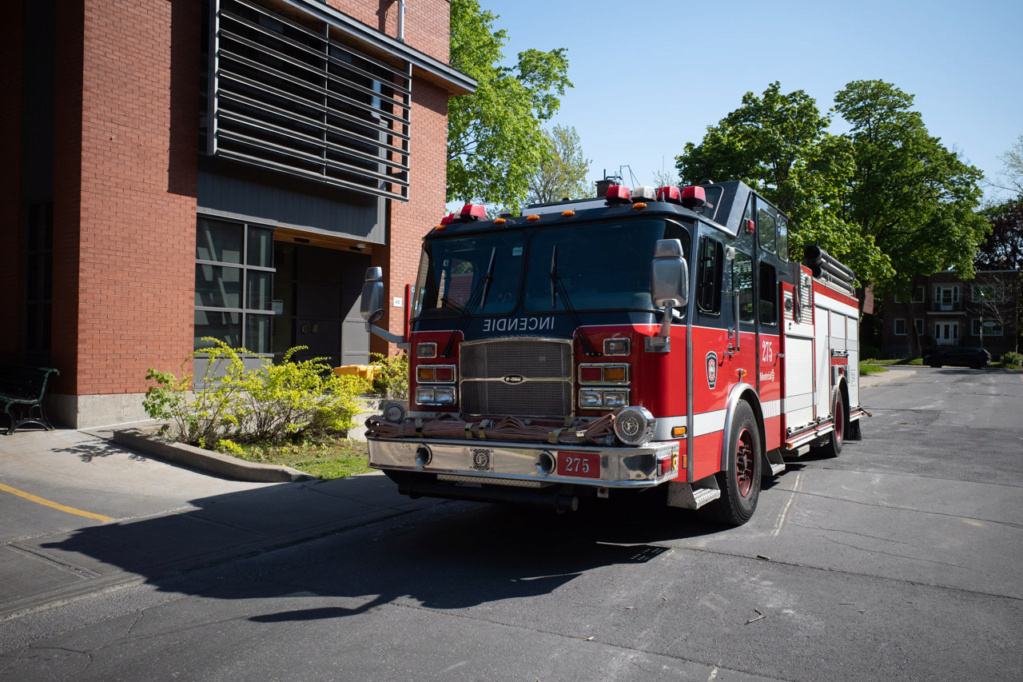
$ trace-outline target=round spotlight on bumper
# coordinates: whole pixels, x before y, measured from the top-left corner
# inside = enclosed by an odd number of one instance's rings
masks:
[[[616,413],[614,423],[614,431],[619,440],[626,445],[635,446],[641,445],[651,440],[654,434],[655,420],[653,416],[646,408],[635,406],[629,406],[623,408]]]
[[[385,405],[383,411],[383,416],[386,421],[395,424],[400,424],[404,422],[406,411],[405,407],[403,404],[396,402],[390,402]]]

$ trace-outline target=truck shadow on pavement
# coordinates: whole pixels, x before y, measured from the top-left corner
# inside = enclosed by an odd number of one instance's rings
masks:
[[[162,591],[214,599],[259,600],[298,597],[328,598],[329,603],[302,601],[307,608],[252,614],[253,622],[272,622],[334,618],[360,614],[384,604],[399,603],[437,609],[462,609],[502,600],[538,597],[549,594],[587,572],[615,565],[642,565],[657,559],[671,549],[668,541],[727,530],[700,522],[695,514],[670,510],[653,503],[601,505],[565,516],[535,509],[430,500],[410,501],[398,495],[392,482],[381,476],[363,476],[338,481],[279,485],[192,501],[197,509],[148,519],[108,523],[43,538],[36,550],[54,561],[81,568],[101,577],[122,573],[137,574]]]

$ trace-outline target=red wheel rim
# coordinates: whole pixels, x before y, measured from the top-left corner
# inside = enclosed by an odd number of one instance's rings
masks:
[[[738,488],[739,494],[744,498],[748,497],[753,486],[754,462],[754,452],[752,436],[749,430],[744,429],[739,435],[736,447],[736,455],[735,462]]]

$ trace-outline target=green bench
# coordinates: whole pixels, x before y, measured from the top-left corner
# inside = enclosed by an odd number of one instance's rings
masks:
[[[60,374],[58,370],[51,368],[36,368],[5,364],[0,364],[0,406],[10,422],[5,435],[12,435],[16,428],[28,424],[35,424],[43,427],[47,430],[53,429],[44,412],[43,403],[50,376],[54,374]]]

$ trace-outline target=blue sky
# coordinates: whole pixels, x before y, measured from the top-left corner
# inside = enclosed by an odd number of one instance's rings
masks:
[[[785,93],[801,89],[814,98],[822,111],[832,107],[834,94],[852,80],[881,79],[915,96],[915,105],[929,131],[993,179],[1003,169],[999,158],[1023,132],[1023,0],[975,0],[971,2],[889,0],[748,2],[694,3],[675,0],[628,2],[597,0],[481,0],[481,6],[500,16],[494,25],[509,32],[505,53],[510,61],[521,50],[567,48],[574,88],[567,92],[554,123],[576,127],[590,165],[590,181],[628,164],[640,184],[652,184],[655,170],[674,172],[674,158],[688,141],[700,142],[706,128],[740,105],[744,92],[760,93],[777,79]],[[989,188],[987,198],[996,199],[1000,194]],[[832,132],[844,131],[836,121]]]

